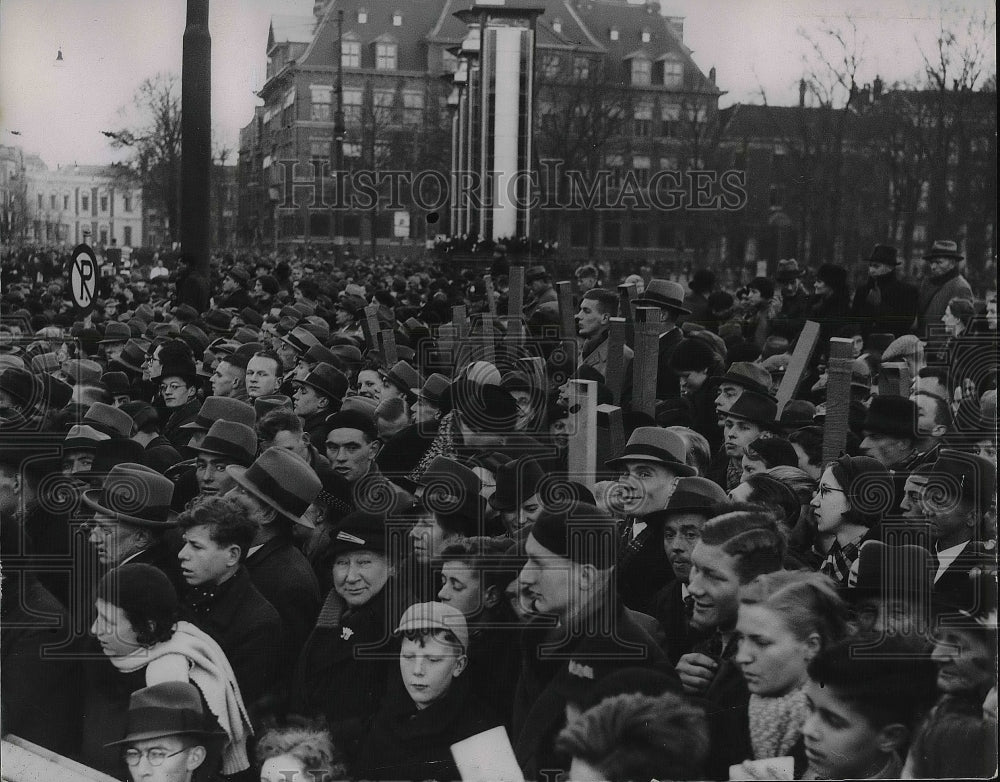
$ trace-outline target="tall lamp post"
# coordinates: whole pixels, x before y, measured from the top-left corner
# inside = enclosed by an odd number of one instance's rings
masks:
[[[179,292],[180,298],[200,311],[207,309],[210,295],[210,188],[212,172],[211,139],[211,37],[209,31],[209,0],[187,0],[186,26],[183,37],[182,94],[181,242],[183,255],[188,258],[192,278]]]
[[[347,197],[341,173],[344,165],[343,145],[346,135],[346,131],[343,108],[343,23],[344,13],[342,9],[337,10],[337,52],[336,105],[332,140],[333,148],[332,153],[335,175],[334,181],[337,193],[332,210],[331,227],[336,248],[336,258],[338,262],[342,260],[343,244],[343,235],[342,231],[343,221],[342,212],[345,207],[341,200],[341,196]]]

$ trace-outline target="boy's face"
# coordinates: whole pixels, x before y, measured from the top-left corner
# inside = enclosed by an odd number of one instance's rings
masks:
[[[455,648],[429,635],[418,641],[403,639],[400,654],[400,669],[404,684],[409,695],[418,709],[424,709],[445,694],[453,679],[458,677],[465,667],[467,659],[464,654],[459,654]]]
[[[463,561],[459,560],[446,561],[442,567],[442,585],[438,595],[438,600],[443,603],[451,605],[461,611],[467,617],[476,615],[482,608],[481,584],[479,575]]]
[[[689,592],[695,599],[691,624],[698,629],[711,630],[719,628],[727,631],[735,626],[738,614],[740,581],[737,571],[739,557],[728,554],[719,546],[708,545],[699,540],[691,554],[691,566],[689,580]]]
[[[183,576],[188,585],[197,586],[219,583],[239,559],[239,549],[236,545],[223,547],[210,538],[211,531],[208,525],[199,525],[186,530],[183,534],[184,545],[178,555]]]
[[[823,687],[809,678],[804,688],[807,700],[808,716],[802,728],[806,757],[809,763],[809,774],[821,779],[861,779],[868,778],[881,770],[889,757],[879,749],[880,732],[869,720],[848,704],[840,700],[833,688]]]

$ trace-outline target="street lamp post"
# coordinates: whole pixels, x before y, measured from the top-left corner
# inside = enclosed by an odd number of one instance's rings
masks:
[[[211,37],[209,31],[209,0],[187,0],[187,20],[183,37],[182,90],[181,244],[184,256],[188,258],[191,274],[200,279],[179,291],[181,298],[199,311],[207,310],[210,288],[210,188],[212,172],[211,137]]]

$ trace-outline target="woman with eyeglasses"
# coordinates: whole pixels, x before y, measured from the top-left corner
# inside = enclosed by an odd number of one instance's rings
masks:
[[[839,586],[847,587],[850,573],[858,558],[860,545],[871,537],[877,537],[877,527],[883,515],[891,509],[894,501],[894,491],[892,477],[887,468],[874,458],[863,456],[843,456],[827,465],[823,472],[811,504],[818,534],[832,536],[833,540],[820,566],[820,570],[835,580]]]
[[[178,620],[180,605],[176,591],[165,574],[155,566],[130,562],[108,572],[98,584],[95,602],[96,618],[90,629],[104,657],[87,661],[84,689],[84,713],[81,758],[88,765],[121,778],[123,769],[122,756],[108,743],[126,734],[130,696],[138,689],[177,680],[194,684],[201,694],[206,714],[211,713],[211,728],[224,730],[221,752],[222,772],[229,775],[249,768],[246,741],[253,730],[234,673],[226,655],[214,639],[189,622]],[[218,764],[220,748],[215,749],[206,766]]]

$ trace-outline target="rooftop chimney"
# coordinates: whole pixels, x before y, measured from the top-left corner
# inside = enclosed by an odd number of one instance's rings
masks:
[[[711,84],[716,85],[716,70],[715,66],[711,66],[708,77]]]
[[[681,42],[683,42],[684,26],[684,17],[676,16],[665,16],[665,20],[668,26],[677,39]]]
[[[805,102],[807,86],[804,78],[801,78],[799,85],[799,108],[805,108]]]

